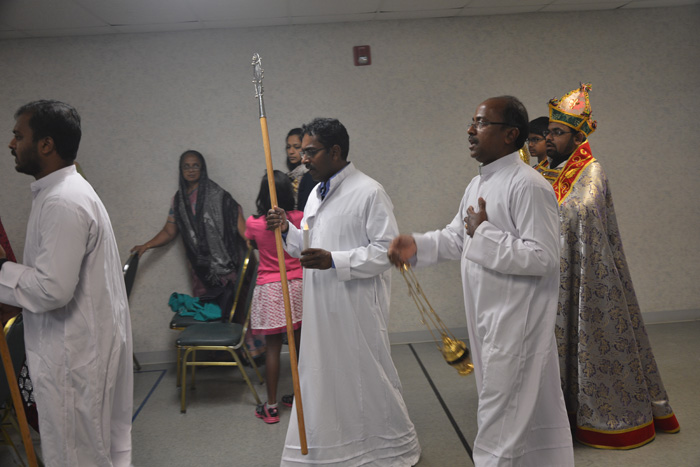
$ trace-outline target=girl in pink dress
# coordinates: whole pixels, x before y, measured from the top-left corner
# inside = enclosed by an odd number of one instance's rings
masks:
[[[256,202],[257,214],[248,218],[246,222],[246,237],[258,248],[260,259],[257,280],[252,303],[250,326],[253,334],[264,334],[267,343],[266,362],[267,402],[256,407],[256,416],[266,423],[279,423],[279,414],[277,400],[277,390],[280,362],[280,354],[286,327],[285,309],[274,232],[268,231],[265,216],[271,207],[267,176],[262,179],[258,197]],[[285,262],[295,339],[298,350],[302,315],[302,270],[299,260],[285,253]],[[292,185],[288,175],[276,170],[274,174],[276,187],[278,206],[286,211],[288,221],[299,227],[303,216],[302,212],[294,210],[295,201]]]

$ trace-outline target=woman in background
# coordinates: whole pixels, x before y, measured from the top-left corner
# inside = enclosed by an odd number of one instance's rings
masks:
[[[184,244],[191,272],[193,287],[192,296],[218,304],[222,308],[222,316],[227,316],[233,304],[238,270],[246,251],[245,224],[242,208],[228,192],[208,178],[206,162],[200,152],[193,150],[187,150],[181,154],[179,161],[179,188],[173,198],[165,226],[149,241],[130,250],[141,255],[149,249],[160,247],[167,244],[180,234]],[[252,356],[256,357],[265,352],[264,342],[255,340],[249,335],[246,339],[246,343]],[[234,314],[234,321],[239,322],[245,319],[244,312]],[[240,302],[241,310],[245,301]]]
[[[173,198],[171,208],[164,227],[154,237],[144,244],[133,247],[131,251],[137,251],[140,257],[148,249],[160,247],[169,243],[180,233],[182,237],[192,273],[193,289],[193,296],[198,297],[206,296],[210,297],[220,295],[223,289],[233,289],[236,280],[240,262],[245,254],[246,245],[244,236],[245,224],[241,207],[230,194],[208,178],[206,163],[201,153],[193,150],[186,150],[180,157],[179,189]],[[221,310],[225,313],[229,310],[224,305]]]
[[[303,176],[307,171],[306,167],[301,162],[301,153],[300,155],[302,132],[301,128],[293,128],[288,133],[286,139],[286,163],[288,170],[288,175],[291,181],[296,202],[299,184]]]
[[[246,237],[258,248],[260,260],[256,285],[253,297],[251,313],[251,330],[254,335],[264,335],[267,344],[266,363],[267,402],[256,407],[256,416],[269,424],[279,422],[279,415],[277,397],[281,349],[286,330],[285,306],[274,232],[267,230],[265,215],[271,208],[270,197],[267,176],[264,176],[261,182],[259,194],[256,201],[257,215],[251,216],[246,221]],[[295,339],[298,350],[302,315],[302,270],[299,260],[285,253],[285,262]],[[294,195],[290,178],[282,172],[274,171],[278,205],[287,212],[287,219],[299,228],[303,213],[294,209]],[[294,396],[283,396],[283,403],[290,406]]]
[[[301,162],[301,154],[300,154],[302,138],[302,132],[301,128],[294,128],[288,132],[286,140],[286,151],[287,157],[286,161],[289,172],[287,172],[292,184],[296,209],[303,212],[307,200],[309,195],[316,183],[312,179],[306,167]]]

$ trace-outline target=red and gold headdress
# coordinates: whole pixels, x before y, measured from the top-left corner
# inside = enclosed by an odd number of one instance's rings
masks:
[[[588,94],[593,87],[590,83],[580,84],[580,88],[573,90],[566,94],[560,99],[551,99],[548,104],[549,108],[549,118],[550,122],[560,123],[583,132],[587,137],[595,131],[598,123],[590,118],[592,113]]]

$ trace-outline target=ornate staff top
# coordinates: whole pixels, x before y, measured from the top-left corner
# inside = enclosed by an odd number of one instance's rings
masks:
[[[262,67],[261,58],[258,53],[254,53],[251,64],[254,68],[254,77],[253,82],[255,86],[255,97],[259,100],[259,104],[260,118],[265,118],[265,112],[263,98],[263,88],[262,83],[264,71]]]

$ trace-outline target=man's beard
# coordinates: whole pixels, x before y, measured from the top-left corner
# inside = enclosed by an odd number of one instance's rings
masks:
[[[39,162],[39,154],[35,151],[33,151],[29,154],[25,154],[20,158],[16,156],[17,164],[15,168],[17,172],[26,174],[31,176],[35,176],[40,173],[41,169]]]
[[[567,153],[562,153],[556,150],[556,148],[552,148],[553,150],[550,155],[549,147],[546,153],[548,158],[550,162],[549,168],[554,168],[558,167],[561,163],[569,158],[573,153],[573,149]]]

